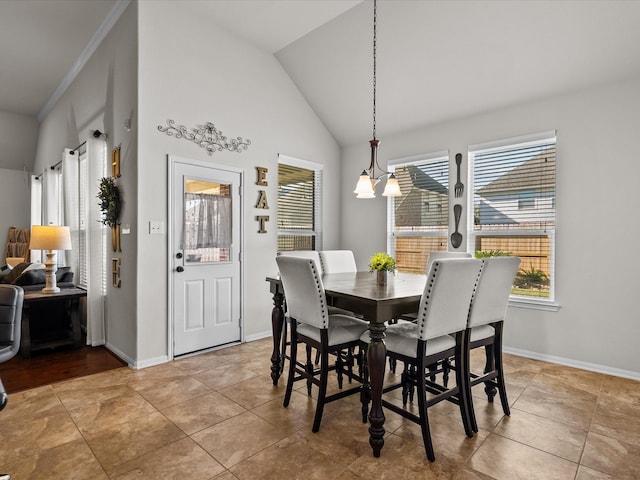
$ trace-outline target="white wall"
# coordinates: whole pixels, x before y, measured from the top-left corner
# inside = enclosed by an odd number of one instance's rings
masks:
[[[0,266],[5,265],[5,260],[4,256],[6,247],[6,243],[9,227],[13,226],[17,228],[26,228],[30,227],[30,198],[29,173],[24,171],[4,169],[0,169]]]
[[[634,243],[640,235],[640,224],[637,220],[639,163],[637,157],[637,140],[640,127],[640,78],[626,81],[420,129],[399,135],[387,136],[379,132],[382,142],[379,154],[381,165],[392,159],[449,149],[452,177],[455,153],[462,151],[465,169],[467,145],[557,129],[557,191],[556,298],[561,307],[557,313],[510,307],[505,332],[505,346],[529,354],[640,378],[640,327],[635,300],[640,262]],[[366,164],[368,143],[363,143],[343,149],[343,205],[341,245],[354,250],[360,268],[365,268],[370,254],[386,248],[386,200],[381,196],[373,200],[356,200],[352,192],[358,174]]]
[[[4,169],[19,170],[25,169],[30,172],[34,164],[38,131],[38,122],[36,117],[32,116],[2,111],[0,111],[0,168]]]
[[[107,133],[107,148],[109,153],[115,146],[121,145],[121,177],[118,182],[123,200],[121,219],[122,225],[131,225],[131,234],[122,236],[122,253],[113,253],[109,248],[109,258],[117,256],[122,258],[121,274],[122,288],[113,288],[108,274],[106,332],[108,346],[127,360],[136,359],[136,286],[137,231],[135,227],[137,206],[137,118],[137,2],[132,2],[94,53],[68,89],[41,124],[34,172],[39,173],[61,159],[64,147],[74,148],[89,137],[96,128]],[[132,127],[130,132],[125,131],[124,124],[126,119],[132,119]]]
[[[188,10],[188,5],[176,2],[139,2],[139,100],[139,119],[138,246],[138,256],[137,358],[143,365],[161,361],[167,354],[167,273],[169,259],[173,252],[167,251],[167,227],[164,235],[149,235],[145,226],[152,220],[167,222],[167,156],[172,155],[243,169],[245,173],[244,224],[244,334],[247,340],[270,334],[272,301],[265,278],[276,271],[275,258],[277,243],[277,154],[281,153],[324,164],[324,246],[331,249],[339,246],[340,189],[328,185],[339,185],[340,153],[337,144],[313,112],[275,58],[226,33]],[[229,138],[240,136],[253,142],[248,150],[241,153],[222,151],[209,156],[204,149],[191,142],[158,132],[158,126],[165,126],[168,119],[189,127],[211,122]],[[256,166],[268,168],[266,189],[270,207],[268,213],[255,208],[259,189],[256,184]],[[255,215],[264,213],[270,216],[266,234],[259,234]]]

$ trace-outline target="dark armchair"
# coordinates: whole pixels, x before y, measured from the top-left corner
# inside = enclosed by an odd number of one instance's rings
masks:
[[[24,294],[22,287],[11,285],[0,285],[0,363],[7,361],[15,356],[19,350],[20,344],[22,310]],[[0,411],[7,405],[7,394],[0,378]]]

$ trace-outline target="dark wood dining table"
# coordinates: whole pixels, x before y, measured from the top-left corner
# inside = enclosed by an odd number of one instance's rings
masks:
[[[369,414],[369,425],[370,443],[374,456],[379,457],[384,443],[384,426],[385,418],[382,406],[382,392],[386,361],[386,347],[384,343],[385,322],[392,320],[401,315],[417,311],[426,281],[426,275],[405,274],[389,275],[387,284],[383,286],[377,285],[376,274],[372,272],[358,272],[354,273],[324,274],[322,278],[328,304],[351,311],[360,315],[369,322],[370,342],[367,352],[369,372],[371,407]],[[284,369],[284,346],[286,342],[284,324],[284,291],[278,275],[265,278],[269,282],[274,304],[272,312],[273,346],[271,375],[275,386]]]

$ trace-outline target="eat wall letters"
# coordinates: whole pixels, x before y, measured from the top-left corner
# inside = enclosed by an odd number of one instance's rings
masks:
[[[261,186],[268,186],[268,183],[266,179],[266,175],[268,171],[268,169],[264,167],[256,167],[257,174],[257,178],[256,185]],[[264,190],[258,190],[259,197],[255,207],[261,209],[268,210],[269,206],[266,191]],[[258,222],[259,228],[258,233],[267,233],[266,228],[266,224],[269,220],[269,215],[256,215],[256,221]]]

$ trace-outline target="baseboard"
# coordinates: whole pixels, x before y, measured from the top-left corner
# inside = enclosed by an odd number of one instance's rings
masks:
[[[167,355],[141,361],[136,361],[112,345],[108,343],[104,346],[126,363],[127,363],[130,368],[135,369],[140,369],[149,367],[169,362],[169,359]],[[250,342],[267,338],[272,336],[271,330],[261,332],[245,337],[245,342]],[[225,344],[225,346],[212,348],[211,351],[230,346]],[[197,352],[194,354],[199,354],[204,352]]]
[[[130,368],[134,368],[133,365],[135,362],[134,360],[112,345],[113,344],[107,343],[103,345],[111,352],[123,361],[127,363]]]
[[[153,358],[141,361],[137,361],[132,365],[130,364],[131,368],[140,369],[154,366],[169,362],[169,358],[166,354],[162,356]]]
[[[158,357],[142,361],[137,361],[127,355],[112,345],[108,343],[104,345],[108,349],[122,360],[126,362],[130,368],[135,369],[139,369],[153,366],[169,362],[168,356],[165,355]]]
[[[503,346],[503,352],[509,354],[548,362],[595,372],[640,381],[640,372],[636,372],[627,370],[614,368],[607,366],[560,357],[519,349],[507,347]]]
[[[272,337],[273,334],[271,330],[267,330],[269,331],[265,331],[254,334],[253,335],[245,336],[245,342],[249,342],[263,339],[268,337]]]

